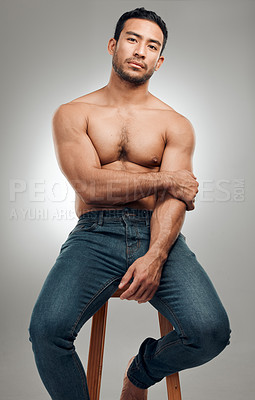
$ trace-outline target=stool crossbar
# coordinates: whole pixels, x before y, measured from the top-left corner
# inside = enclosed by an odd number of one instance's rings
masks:
[[[106,326],[108,305],[108,300],[94,315],[92,318],[92,322],[90,340],[88,361],[87,368],[87,381],[90,398],[90,400],[99,400],[100,396],[101,380],[102,373],[103,359]],[[168,400],[181,400],[181,392],[178,372],[166,377]],[[159,323],[161,336],[165,335],[174,328],[171,324],[162,314],[158,312]],[[125,288],[117,290],[112,296],[118,298],[127,289],[127,285]]]

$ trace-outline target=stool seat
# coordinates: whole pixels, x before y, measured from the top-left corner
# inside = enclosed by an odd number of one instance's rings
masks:
[[[88,361],[87,368],[87,381],[90,400],[99,400],[100,396],[101,381],[103,361],[103,357],[105,338],[106,322],[107,318],[108,300],[94,315],[92,318],[92,322],[90,340]],[[168,400],[181,400],[181,392],[178,372],[166,377]],[[170,332],[174,328],[171,324],[162,314],[158,312],[158,316],[161,336],[163,336]],[[118,289],[111,297],[119,298],[120,296],[130,285],[126,285],[123,289]]]

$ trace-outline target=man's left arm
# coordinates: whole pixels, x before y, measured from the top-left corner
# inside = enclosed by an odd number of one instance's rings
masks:
[[[135,300],[139,303],[143,303],[149,301],[154,295],[159,285],[163,266],[167,258],[171,248],[178,236],[184,221],[186,208],[186,204],[182,201],[174,197],[167,193],[161,192],[158,195],[157,201],[151,219],[151,233],[149,249],[145,255],[139,258],[131,265],[122,279],[119,288],[123,288],[130,280],[133,276],[133,281],[129,288],[121,295],[121,299]],[[184,116],[178,116],[176,126],[170,128],[167,134],[167,141],[160,169],[162,171],[172,171],[182,169],[186,169],[192,172],[192,159],[195,143],[195,137],[193,128],[190,122]]]

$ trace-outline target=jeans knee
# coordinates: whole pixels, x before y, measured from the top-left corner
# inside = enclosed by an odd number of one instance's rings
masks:
[[[227,314],[223,318],[219,319],[212,319],[211,321],[201,325],[198,330],[196,327],[195,338],[193,344],[196,349],[199,358],[201,358],[201,363],[206,362],[212,359],[222,352],[226,346],[230,343],[230,335],[231,331]]]
[[[42,316],[38,315],[34,310],[31,317],[29,327],[28,329],[29,333],[29,341],[33,343],[34,344],[39,341],[41,342],[44,338],[49,337],[50,327],[47,323]]]
[[[43,315],[34,309],[31,318],[28,330],[29,332],[29,340],[36,348],[43,347],[50,345],[56,345],[65,347],[70,346],[65,343],[69,344],[72,339],[65,328],[64,324],[52,315]]]

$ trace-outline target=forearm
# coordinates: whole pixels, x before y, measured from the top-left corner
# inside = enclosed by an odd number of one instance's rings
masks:
[[[186,206],[183,202],[171,197],[170,195],[167,195],[165,200],[159,199],[153,212],[151,220],[151,237],[149,249],[145,255],[137,259],[128,269],[121,281],[119,288],[123,288],[131,279],[133,277],[133,281],[128,289],[122,294],[121,299],[136,300],[140,303],[148,301],[153,297],[160,283],[163,266],[167,258],[170,249],[177,237],[179,233],[184,220]]]
[[[178,235],[184,222],[185,216],[186,207],[185,203],[175,198],[170,195],[165,195],[158,199],[154,210],[151,219],[151,232],[150,245],[147,254],[153,258],[158,260],[160,265],[163,265],[167,258],[168,254]]]
[[[158,190],[164,190],[165,184],[165,174],[159,172],[147,173],[132,173],[124,171],[103,169],[94,169],[85,180],[82,176],[72,181],[72,185],[81,199],[88,204],[93,204],[114,205],[123,204],[143,198],[153,194],[157,194]],[[168,180],[172,179],[168,173],[169,177]]]

